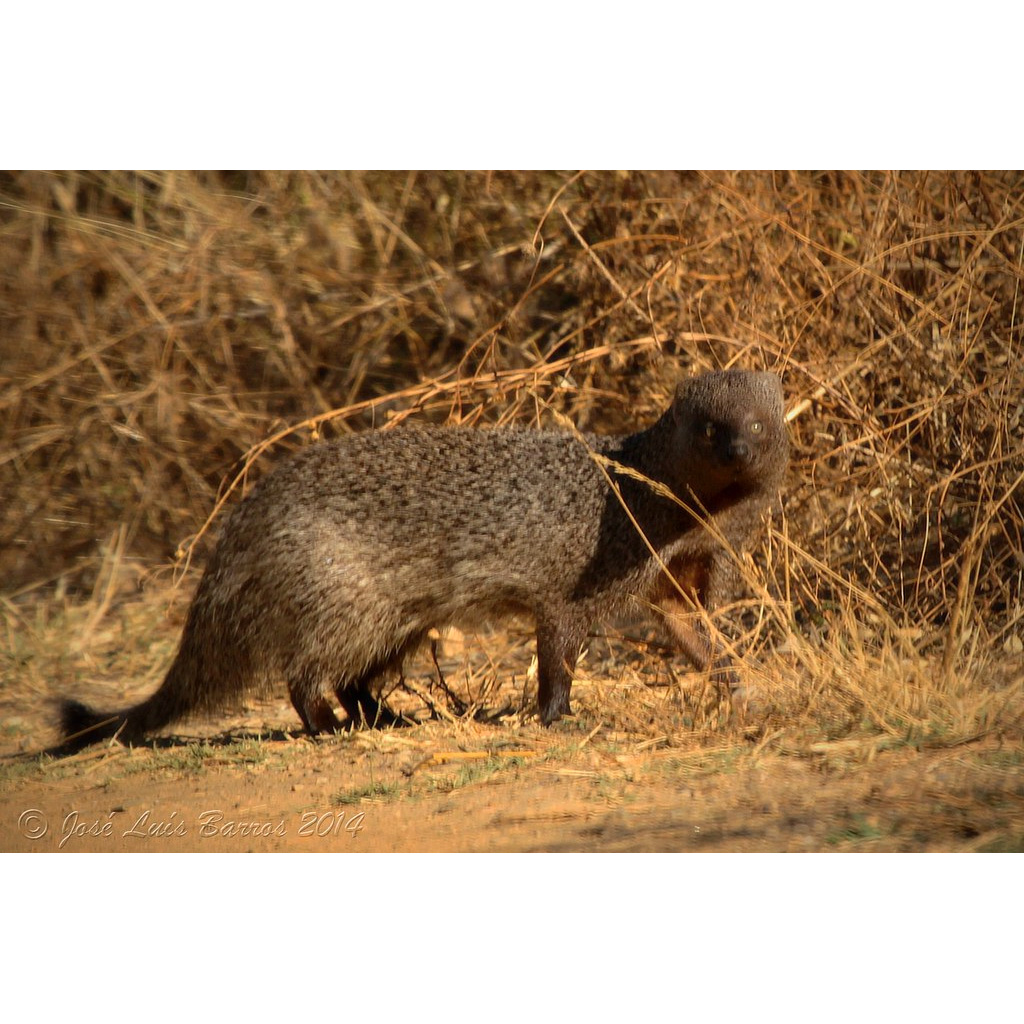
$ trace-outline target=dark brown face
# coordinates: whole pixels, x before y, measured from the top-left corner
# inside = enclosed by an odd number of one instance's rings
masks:
[[[741,419],[698,418],[693,425],[692,444],[703,456],[700,461],[707,466],[724,485],[731,483],[758,482],[758,468],[764,458],[763,451],[766,445],[770,448],[775,439],[767,428],[764,418],[756,413]]]
[[[772,487],[779,481],[788,459],[788,441],[785,428],[780,381],[774,374],[728,371],[696,377],[680,387],[677,398],[684,448],[693,478],[691,485],[696,491],[710,497],[728,487]]]

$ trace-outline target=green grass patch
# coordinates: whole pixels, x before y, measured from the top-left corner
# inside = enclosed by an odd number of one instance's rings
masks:
[[[361,803],[365,800],[384,801],[390,802],[399,796],[400,790],[398,783],[386,783],[379,781],[374,781],[365,785],[336,793],[332,799],[333,803],[344,806],[348,806]]]

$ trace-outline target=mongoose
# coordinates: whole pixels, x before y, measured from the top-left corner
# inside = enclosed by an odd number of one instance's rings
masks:
[[[97,712],[75,701],[62,702],[61,726],[68,751],[114,735],[128,744],[191,714],[213,711],[282,680],[305,727],[312,735],[340,728],[327,695],[332,691],[353,724],[394,721],[379,697],[386,676],[436,628],[457,624],[465,628],[517,613],[531,615],[536,625],[539,717],[546,726],[568,712],[573,670],[592,623],[637,603],[662,609],[685,654],[700,667],[729,671],[706,634],[679,623],[675,613],[691,609],[664,572],[668,564],[688,599],[710,607],[721,598],[732,561],[703,520],[709,516],[733,548],[745,544],[779,484],[788,459],[781,384],[776,375],[732,370],[698,376],[681,383],[668,410],[651,427],[629,436],[603,436],[551,430],[412,427],[362,433],[305,449],[264,478],[230,516],[193,599],[176,657],[158,691],[137,706],[111,713]]]

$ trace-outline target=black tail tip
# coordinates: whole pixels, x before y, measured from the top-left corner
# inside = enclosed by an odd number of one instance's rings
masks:
[[[64,753],[72,753],[92,744],[115,736],[124,723],[124,716],[99,713],[78,701],[70,700],[61,700],[59,707],[59,723],[62,740],[60,750]]]

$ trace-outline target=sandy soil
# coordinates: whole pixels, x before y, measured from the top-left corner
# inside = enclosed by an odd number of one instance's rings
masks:
[[[943,750],[880,749],[878,741],[843,741],[793,753],[776,743],[742,737],[719,746],[670,747],[572,719],[547,731],[532,723],[428,723],[408,729],[350,733],[316,741],[272,723],[288,723],[290,708],[280,703],[136,750],[104,745],[56,762],[18,754],[34,733],[11,742],[10,728],[0,770],[0,849],[9,851],[846,851],[1023,850],[1024,846],[1024,781],[1021,744],[989,740]]]

